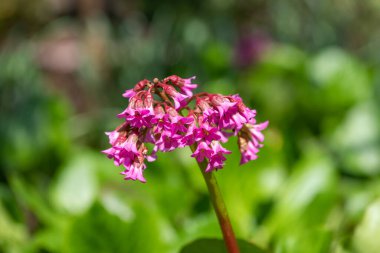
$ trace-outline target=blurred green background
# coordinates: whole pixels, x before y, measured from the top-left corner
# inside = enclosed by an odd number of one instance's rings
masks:
[[[228,158],[226,167],[216,173],[237,235],[277,253],[349,253],[380,253],[380,2],[376,0],[295,1],[249,0],[120,1],[116,0],[0,0],[0,252],[106,252],[177,253],[182,246],[199,237],[221,237],[216,218],[210,206],[205,184],[188,148],[162,155],[145,170],[146,184],[123,180],[119,168],[99,152],[109,146],[105,131],[113,130],[121,122],[116,117],[128,104],[121,94],[142,79],[162,78],[174,74],[184,77],[197,76],[198,90],[228,94],[239,93],[249,106],[257,109],[259,121],[270,120],[270,128],[265,130],[266,140],[259,159],[240,167],[235,138],[226,146],[234,152]]]

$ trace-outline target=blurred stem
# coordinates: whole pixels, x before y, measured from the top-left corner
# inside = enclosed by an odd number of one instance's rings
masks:
[[[216,178],[212,172],[205,173],[205,170],[207,166],[207,161],[203,160],[202,162],[198,162],[200,169],[206,183],[214,209],[218,219],[223,235],[226,246],[229,253],[239,253],[238,245],[235,237],[224,201],[220,190],[217,183]],[[196,148],[196,145],[192,145],[190,149],[194,152]]]

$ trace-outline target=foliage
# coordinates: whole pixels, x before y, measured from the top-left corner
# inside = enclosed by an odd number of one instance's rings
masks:
[[[226,250],[226,246],[224,245],[224,241],[220,239],[198,239],[183,248],[180,253],[190,253],[201,252],[220,253],[224,252],[223,253],[227,252]],[[261,253],[265,252],[253,244],[250,243],[242,240],[239,240],[238,242],[240,249],[242,253]]]
[[[301,1],[299,5],[292,1],[248,1],[248,7],[243,4],[232,7],[231,1],[196,1],[189,5],[164,1],[159,5],[144,1],[131,7],[133,11],[121,15],[113,5],[106,12],[64,11],[40,15],[48,1],[40,1],[32,11],[25,13],[16,4],[21,1],[4,0],[0,5],[0,111],[0,252],[180,252],[181,248],[199,238],[222,238],[201,174],[186,148],[169,154],[160,154],[158,161],[149,165],[146,184],[121,181],[119,171],[99,152],[108,145],[103,133],[121,122],[113,117],[127,102],[118,95],[143,78],[163,77],[175,73],[185,77],[197,75],[200,83],[208,84],[203,90],[225,94],[239,93],[248,105],[259,110],[259,121],[269,118],[270,124],[260,158],[239,168],[239,153],[234,142],[225,147],[234,152],[228,158],[225,168],[216,173],[237,236],[276,253],[377,252],[379,240],[380,154],[380,73],[374,49],[376,33],[370,29],[378,18],[376,1],[337,1],[334,6]],[[237,44],[245,30],[251,12],[272,14],[254,17],[253,24],[260,23],[267,31],[266,45],[243,66],[236,63]],[[361,28],[367,22],[369,28],[359,35],[360,29],[339,30],[345,23]],[[62,47],[64,52],[53,63],[66,63],[61,65],[46,64]],[[368,8],[373,15],[360,15],[360,22],[355,17]],[[359,4],[362,9],[350,8]],[[362,49],[355,48],[356,41]],[[287,10],[296,15],[287,15]]]

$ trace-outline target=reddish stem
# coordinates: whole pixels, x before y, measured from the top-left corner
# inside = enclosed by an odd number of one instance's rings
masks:
[[[228,216],[228,213],[215,177],[212,172],[205,173],[205,170],[207,166],[207,161],[205,160],[202,162],[197,162],[200,168],[210,194],[210,197],[221,228],[226,247],[229,253],[240,253],[239,248],[232,227],[230,220]],[[197,146],[193,145],[192,144],[191,149],[194,152]]]

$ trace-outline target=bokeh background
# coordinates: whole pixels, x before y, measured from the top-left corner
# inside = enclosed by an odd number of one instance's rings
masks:
[[[103,252],[174,253],[187,243],[199,237],[221,237],[216,218],[210,206],[206,187],[189,150],[185,149],[162,155],[145,170],[146,184],[123,180],[119,168],[99,152],[109,146],[105,131],[113,130],[121,122],[116,117],[128,104],[121,94],[142,79],[162,78],[174,74],[184,77],[197,76],[198,90],[225,94],[239,93],[249,106],[257,109],[259,121],[270,120],[270,128],[265,131],[266,139],[259,159],[240,167],[235,138],[226,146],[234,152],[228,158],[226,167],[216,173],[238,237],[251,241],[276,253],[349,253],[379,253],[380,246],[380,2],[376,0],[285,0],[238,0],[127,1],[107,0],[0,0],[0,252]]]

